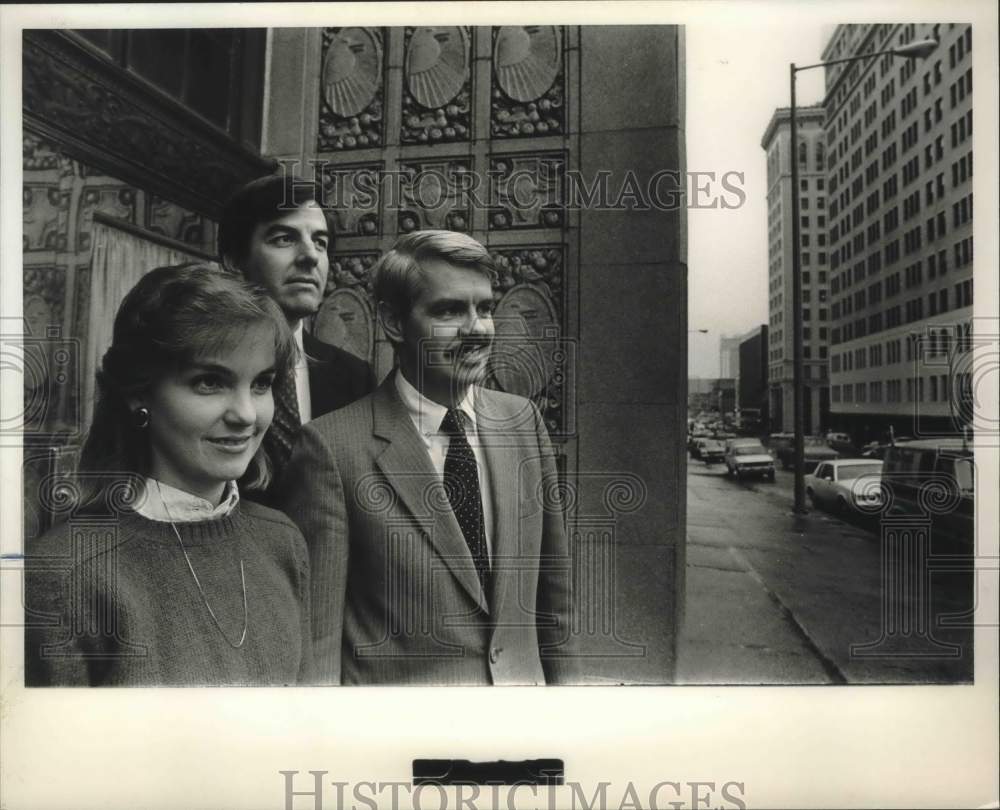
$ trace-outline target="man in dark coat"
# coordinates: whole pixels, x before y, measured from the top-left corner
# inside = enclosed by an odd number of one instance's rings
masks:
[[[317,417],[355,401],[374,388],[371,365],[346,350],[322,342],[303,329],[303,320],[316,313],[322,301],[328,277],[334,233],[321,184],[285,174],[261,177],[240,188],[225,205],[219,224],[218,251],[223,266],[266,288],[283,311],[295,336],[300,355],[292,376],[274,383],[275,417],[264,441],[272,467],[272,480],[280,476],[302,425]]]

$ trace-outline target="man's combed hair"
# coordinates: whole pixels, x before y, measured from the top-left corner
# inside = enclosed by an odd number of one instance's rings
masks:
[[[258,224],[271,221],[309,201],[315,201],[323,210],[331,237],[334,232],[332,218],[329,213],[323,188],[319,182],[308,181],[291,174],[279,174],[258,178],[241,187],[224,205],[218,226],[217,247],[220,260],[228,266],[235,264],[236,268],[247,258],[254,229]]]
[[[463,233],[441,230],[423,230],[408,234],[398,239],[393,248],[381,257],[373,270],[373,288],[376,301],[385,303],[397,314],[406,316],[422,285],[422,265],[428,262],[437,261],[480,271],[492,280],[496,274],[493,260],[486,248],[476,240]]]
[[[200,357],[239,346],[249,328],[263,323],[273,328],[276,377],[293,372],[295,345],[290,329],[278,305],[263,290],[211,264],[194,263],[154,269],[142,277],[123,299],[114,322],[112,345],[105,354],[97,373],[98,393],[93,422],[81,452],[79,468],[81,473],[147,475],[150,464],[149,432],[135,428],[129,400],[139,399],[164,377],[191,365]],[[244,479],[256,486],[264,486],[271,475],[261,446]],[[84,504],[100,499],[108,482],[107,476],[82,475]],[[86,486],[86,480],[104,481],[96,488]]]

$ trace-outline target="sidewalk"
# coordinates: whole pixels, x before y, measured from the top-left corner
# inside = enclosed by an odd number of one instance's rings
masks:
[[[927,593],[916,592],[894,608],[900,617],[925,616],[930,636],[898,634],[894,640],[903,644],[898,653],[880,646],[885,633],[883,607],[886,584],[880,536],[815,509],[805,516],[792,515],[791,494],[770,483],[742,485],[700,466],[690,469],[687,482],[687,545],[685,621],[678,638],[677,682],[693,684],[963,683],[972,681],[972,627],[961,617],[976,603],[970,573],[934,573]]]
[[[689,513],[686,579],[686,619],[678,643],[677,682],[705,684],[733,683],[746,684],[819,684],[842,683],[843,679],[820,655],[789,612],[756,574],[738,548],[740,542],[736,532],[725,524],[704,522]]]

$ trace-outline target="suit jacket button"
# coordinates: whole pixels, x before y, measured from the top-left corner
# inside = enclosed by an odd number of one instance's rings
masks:
[[[502,648],[495,647],[490,650],[489,656],[491,664],[496,664],[499,658],[502,651]]]

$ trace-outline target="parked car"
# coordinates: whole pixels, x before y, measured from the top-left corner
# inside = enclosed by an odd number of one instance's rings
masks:
[[[881,485],[881,476],[883,465],[882,461],[860,458],[845,458],[819,463],[813,473],[805,476],[806,494],[814,506],[834,509],[842,513],[848,513],[854,510],[876,512],[880,509],[884,501]]]
[[[857,448],[849,435],[845,433],[831,431],[826,434],[826,441],[829,447],[830,447],[839,453],[844,454],[849,456],[857,453]]]
[[[865,445],[861,448],[860,457],[867,459],[875,459],[880,460],[884,459],[888,449],[893,445],[874,441]]]
[[[688,439],[687,448],[691,458],[699,458],[698,451],[698,443],[712,437],[706,432],[698,432],[690,435]]]
[[[765,443],[771,453],[777,458],[780,450],[783,448],[792,446],[794,441],[794,433],[775,433],[768,436]]]
[[[805,436],[804,441],[804,472],[811,472],[819,462],[837,459],[840,454],[829,446],[825,438],[817,436]],[[788,444],[781,446],[777,451],[777,457],[781,462],[783,469],[791,469],[794,465],[794,440]]]
[[[698,457],[708,464],[723,462],[725,455],[725,450],[724,446],[720,441],[713,439],[703,439],[698,442]]]
[[[726,446],[725,459],[728,475],[734,475],[738,479],[751,475],[762,476],[773,482],[775,476],[774,459],[758,439],[739,438],[730,440]]]
[[[975,469],[973,452],[963,441],[955,439],[899,441],[888,449],[883,468],[883,481],[891,490],[892,500],[891,513],[931,518],[934,533],[972,545],[974,539],[974,489]]]

